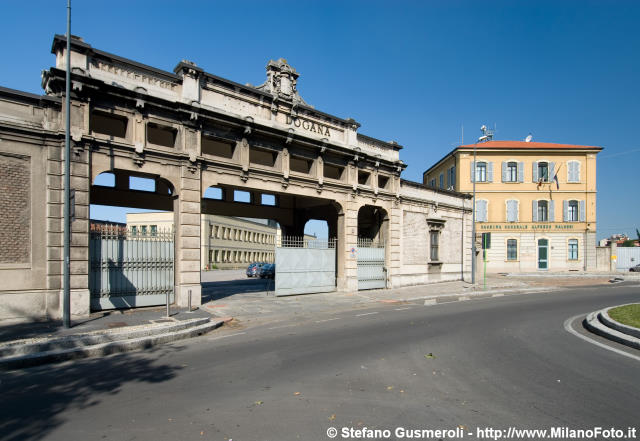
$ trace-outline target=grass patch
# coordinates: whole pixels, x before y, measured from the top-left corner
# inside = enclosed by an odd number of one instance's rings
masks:
[[[620,323],[633,327],[640,328],[640,304],[632,304],[614,308],[609,310],[608,313],[610,317]]]

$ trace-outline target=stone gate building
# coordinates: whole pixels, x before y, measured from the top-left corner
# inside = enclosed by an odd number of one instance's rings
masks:
[[[359,133],[360,123],[318,111],[301,99],[297,86],[299,74],[283,59],[268,62],[266,83],[256,87],[237,83],[205,72],[193,63],[182,60],[171,73],[96,49],[75,36],[71,43],[71,185],[75,192],[75,218],[72,224],[71,253],[71,304],[73,316],[90,313],[89,204],[112,205],[172,211],[175,228],[174,291],[176,304],[185,306],[187,293],[191,291],[197,304],[200,294],[202,214],[273,219],[280,224],[283,236],[302,236],[308,219],[327,220],[330,237],[336,238],[335,290],[352,291],[358,289],[358,239],[384,243],[384,286],[393,287],[466,278],[470,270],[471,198],[453,191],[435,189],[400,179],[406,165],[399,158],[401,146],[394,142],[384,142]],[[0,179],[2,212],[0,234],[0,318],[61,316],[63,240],[64,104],[66,57],[66,38],[56,35],[51,49],[57,63],[42,75],[43,96],[0,88]],[[133,191],[128,184],[133,176],[151,179],[155,185],[151,192]],[[101,172],[115,175],[113,187],[93,184]],[[210,186],[220,189],[218,200],[203,197]],[[239,202],[233,195],[239,191],[250,194],[250,202]],[[275,200],[275,204],[263,204],[264,194]]]

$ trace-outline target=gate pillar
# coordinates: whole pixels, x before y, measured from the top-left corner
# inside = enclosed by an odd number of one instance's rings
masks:
[[[181,166],[180,186],[177,197],[174,201],[175,249],[175,302],[177,306],[183,307],[188,306],[190,291],[192,307],[201,305],[201,191],[200,169],[190,166]]]
[[[357,266],[357,245],[358,223],[358,214],[359,204],[352,202],[345,202],[342,213],[338,215],[337,227],[338,247],[338,275],[337,286],[339,291],[355,291],[358,289]]]

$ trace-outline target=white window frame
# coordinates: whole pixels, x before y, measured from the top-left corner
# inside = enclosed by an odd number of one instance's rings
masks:
[[[572,262],[579,261],[579,253],[580,243],[578,238],[569,238],[567,241],[567,260]],[[573,241],[575,241],[575,258],[572,258],[572,251],[571,246]]]
[[[476,181],[474,182],[487,182],[487,162],[483,161],[477,161],[475,164],[475,177]],[[485,173],[481,174],[481,172],[482,171]]]
[[[505,257],[505,261],[510,262],[514,262],[519,261],[519,248],[518,239],[514,237],[509,237],[505,239],[505,246],[506,252]],[[515,241],[516,245],[516,254],[515,259],[510,259],[509,256],[509,241]]]

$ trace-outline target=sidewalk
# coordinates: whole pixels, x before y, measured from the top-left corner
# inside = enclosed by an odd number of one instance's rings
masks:
[[[350,292],[346,293],[338,292],[282,297],[277,297],[270,291],[247,292],[214,300],[204,304],[202,308],[219,317],[230,316],[244,324],[252,324],[293,319],[303,316],[326,313],[348,309],[362,309],[386,303],[428,302],[437,303],[470,298],[479,298],[502,294],[513,294],[531,292],[541,292],[564,288],[605,284],[610,284],[609,280],[620,275],[609,273],[548,273],[544,275],[534,274],[522,274],[514,275],[508,274],[487,276],[486,285],[481,277],[475,287],[469,283],[461,281],[446,282],[398,288]]]
[[[606,284],[615,276],[640,282],[640,275],[601,273],[597,274],[554,273],[550,274],[505,274],[487,276],[486,285],[481,277],[475,287],[464,281],[446,282],[400,288],[350,292],[339,292],[280,297],[275,297],[272,291],[247,291],[221,297],[203,304],[198,310],[193,311],[172,307],[170,317],[166,317],[166,307],[141,308],[123,311],[96,312],[87,318],[73,321],[70,329],[65,329],[59,321],[20,323],[0,322],[0,368],[14,368],[74,358],[103,355],[142,348],[203,334],[212,330],[233,319],[242,326],[296,319],[340,311],[369,308],[387,303],[437,303],[501,295],[550,291],[559,288]],[[219,290],[226,290],[227,284],[241,281],[242,274],[229,273],[230,281],[219,274],[214,276]]]

